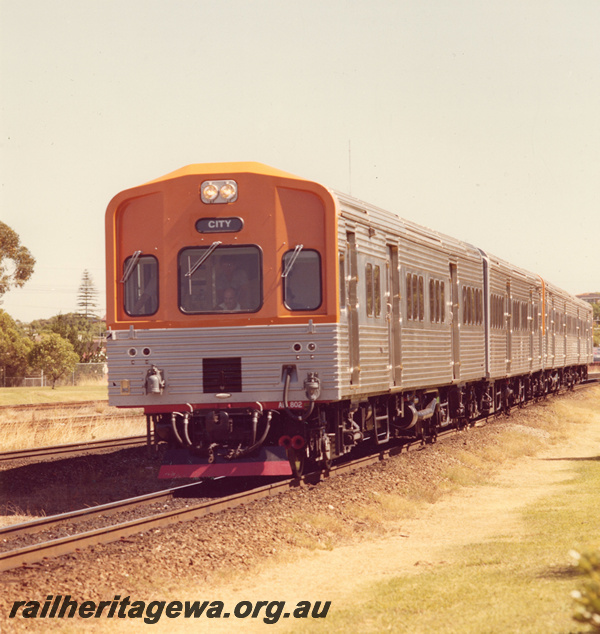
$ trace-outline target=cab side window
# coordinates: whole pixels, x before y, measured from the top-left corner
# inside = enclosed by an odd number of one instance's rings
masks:
[[[322,300],[321,267],[320,254],[315,250],[303,250],[299,251],[289,251],[283,255],[282,270],[287,273],[283,279],[283,285],[284,305],[291,310],[314,310],[320,307]]]
[[[143,256],[137,257],[133,256],[126,259],[124,263],[124,304],[125,312],[131,316],[148,316],[156,313],[159,305],[158,282],[158,260],[153,256]]]
[[[339,255],[339,285],[340,309],[342,310],[346,308],[346,260],[345,253],[341,252]]]

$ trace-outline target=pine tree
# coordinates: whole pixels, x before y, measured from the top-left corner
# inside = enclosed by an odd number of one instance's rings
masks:
[[[79,310],[78,312],[87,318],[90,317],[97,317],[96,310],[98,305],[97,301],[98,293],[91,276],[87,270],[84,270],[81,283],[78,292],[77,303]]]

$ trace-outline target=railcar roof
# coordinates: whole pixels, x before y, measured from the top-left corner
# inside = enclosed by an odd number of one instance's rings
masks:
[[[148,184],[169,180],[181,177],[206,174],[222,174],[226,176],[231,174],[248,173],[279,177],[298,180],[307,180],[295,175],[269,166],[258,162],[223,162],[221,163],[212,163],[190,164],[174,171],[145,183]]]
[[[353,212],[362,217],[367,216],[371,225],[385,229],[398,231],[408,238],[421,242],[426,241],[433,245],[443,248],[450,246],[470,252],[480,258],[480,252],[475,246],[452,236],[447,235],[405,218],[392,211],[386,210],[338,191],[333,191],[344,210]]]

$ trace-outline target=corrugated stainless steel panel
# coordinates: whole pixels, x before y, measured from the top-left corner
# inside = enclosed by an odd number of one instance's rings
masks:
[[[128,331],[115,331],[107,342],[109,377],[109,400],[112,405],[134,407],[156,405],[178,404],[189,402],[197,404],[215,402],[214,394],[203,394],[203,358],[241,358],[242,376],[242,393],[233,393],[227,403],[258,401],[278,401],[282,399],[283,380],[282,367],[292,364],[298,369],[290,386],[289,400],[306,400],[303,384],[308,372],[318,372],[321,383],[321,399],[326,400],[340,399],[341,372],[339,364],[340,340],[339,328],[334,324],[319,324],[312,327],[313,333],[308,326],[247,326],[243,328],[167,329],[136,330],[132,339]],[[145,394],[144,384],[147,371],[153,364],[163,371],[167,384],[164,394]],[[130,394],[121,394],[121,381],[130,381]],[[302,349],[297,353],[293,348],[296,342]],[[315,350],[309,350],[308,344],[315,344]]]
[[[461,381],[466,381],[477,380],[485,378],[485,344],[483,326],[470,326],[461,328],[461,368],[460,377]]]
[[[492,255],[489,255],[489,293],[501,296],[504,300],[504,325],[502,329],[490,328],[490,374],[493,379],[527,373],[541,368],[541,353],[540,349],[541,319],[538,320],[538,332],[533,335],[533,355],[532,351],[532,342],[531,319],[522,324],[522,315],[513,315],[513,303],[525,304],[527,308],[527,315],[531,316],[531,299],[539,296],[541,281],[537,276],[512,265]],[[510,328],[510,352],[508,348],[509,332],[506,328]],[[510,299],[507,295],[507,286],[510,285]],[[521,324],[517,328],[514,324]]]
[[[506,330],[500,330],[492,329],[490,337],[490,348],[491,352],[490,367],[490,375],[492,379],[504,377],[507,375],[507,362],[506,353],[507,349],[506,334]]]
[[[452,380],[452,352],[450,330],[447,324],[420,328],[408,327],[403,329],[403,387],[409,389],[450,384]]]
[[[387,258],[386,246],[391,240],[398,244],[401,290],[401,313],[403,317],[400,336],[402,352],[402,388],[425,387],[452,382],[452,354],[449,305],[450,297],[450,259],[457,263],[461,282],[483,289],[483,264],[481,252],[470,245],[395,216],[383,210],[341,194],[337,194],[344,230],[350,226],[356,234],[361,263],[381,258],[382,262]],[[460,380],[475,380],[482,377],[485,358],[483,325],[470,333],[466,328],[461,334],[461,373]],[[373,351],[384,350],[386,367],[389,362],[389,345],[387,331],[382,331],[372,351],[367,342],[361,342],[361,387],[380,386],[386,374],[373,369]],[[423,277],[425,306],[423,320],[416,323],[406,317],[406,275],[408,271]],[[428,291],[430,278],[445,283],[446,321],[442,324],[432,324],[429,312]],[[361,325],[361,338],[370,336],[362,327],[368,321],[364,309],[360,314]]]
[[[378,326],[374,324],[364,324],[360,324],[360,385],[362,391],[366,390],[375,392],[388,390],[390,386],[389,341],[388,330],[386,326]]]
[[[426,242],[420,243],[405,240],[401,244],[403,248],[402,258],[408,268],[412,266],[418,267],[426,272],[426,287],[429,279],[440,279],[445,282],[447,307],[446,314],[449,341],[448,358],[443,360],[442,367],[445,371],[454,362],[450,336],[450,323],[452,310],[450,276],[450,261],[456,265],[459,290],[464,286],[470,286],[483,290],[483,262],[481,253],[465,243],[461,249],[456,248],[441,252]],[[485,372],[485,343],[483,324],[478,326],[462,324],[462,298],[458,297],[459,311],[455,317],[461,325],[458,329],[458,349],[459,353],[457,378],[460,382],[481,379]],[[430,319],[426,313],[425,320]]]
[[[359,254],[364,257],[370,259],[374,258],[385,261],[387,257],[386,242],[386,234],[381,231],[369,231],[368,227],[361,226],[357,226],[355,231],[356,237],[356,242]]]
[[[440,233],[401,217],[392,212],[384,210],[368,203],[356,199],[346,194],[338,192],[331,192],[337,199],[339,208],[347,223],[354,223],[369,226],[376,230],[380,230],[389,238],[404,236],[407,240],[413,240],[420,244],[429,246],[441,252],[462,254],[475,257],[477,250],[471,245],[450,236]]]
[[[533,336],[533,351],[532,368],[532,372],[537,372],[543,369],[542,353],[543,351],[543,341],[541,325],[541,320],[540,318],[539,323],[538,331],[534,331]]]
[[[349,334],[347,323],[343,322],[339,324],[338,333],[339,348],[338,351],[338,362],[339,374],[340,390],[343,395],[349,394],[351,377],[350,367]]]
[[[524,374],[529,372],[530,364],[530,340],[528,332],[517,332],[513,331],[512,346],[512,355],[511,374],[514,375]]]

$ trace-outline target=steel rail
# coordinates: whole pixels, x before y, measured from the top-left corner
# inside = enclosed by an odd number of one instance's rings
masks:
[[[104,399],[102,400],[98,400],[63,402],[61,401],[57,402],[53,402],[33,404],[0,405],[0,410],[33,410],[64,409],[74,409],[89,406],[93,406],[101,404],[108,405],[108,399]]]
[[[117,541],[126,537],[155,528],[200,517],[226,509],[235,507],[286,490],[295,480],[288,480],[280,483],[263,486],[248,492],[239,493],[195,505],[191,507],[176,509],[145,517],[33,545],[6,552],[0,554],[0,571],[6,571],[20,566],[38,562],[46,558],[55,557],[73,552],[89,546]]]
[[[5,461],[30,458],[67,455],[84,451],[97,451],[105,449],[129,447],[144,445],[147,441],[147,435],[141,435],[129,437],[116,438],[67,444],[4,452],[0,453],[0,462]]]
[[[171,499],[179,493],[187,493],[201,486],[202,482],[194,482],[134,497],[68,512],[44,517],[22,523],[5,526],[0,528],[0,539],[10,539],[22,535],[31,534],[52,528],[62,524],[67,524],[77,520],[88,520],[98,516],[104,516],[130,510],[140,506],[161,502]]]

